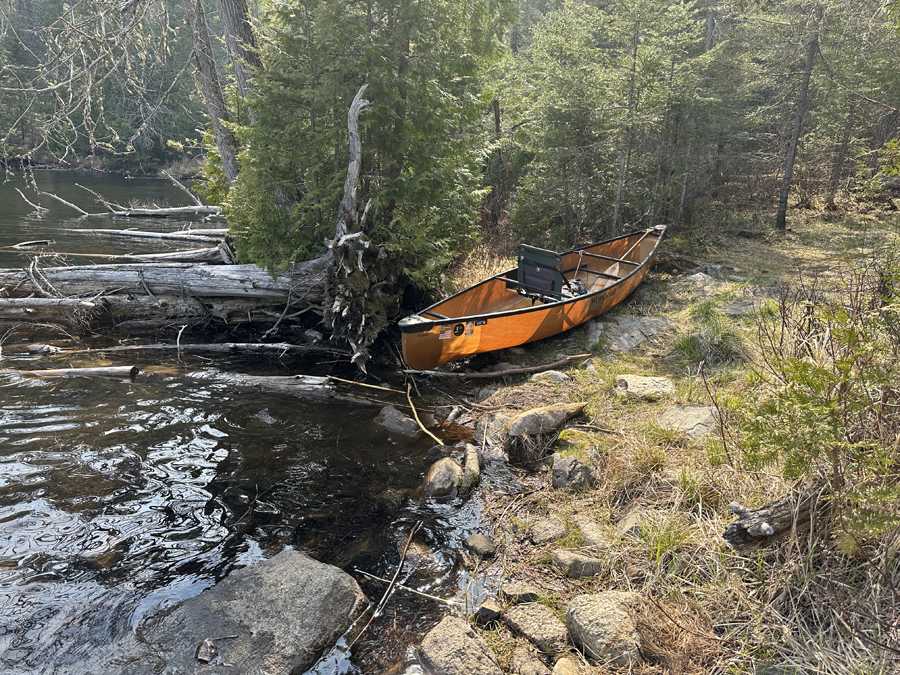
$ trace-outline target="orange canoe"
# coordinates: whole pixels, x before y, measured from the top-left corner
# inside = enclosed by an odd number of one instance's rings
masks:
[[[518,267],[489,278],[400,321],[403,355],[409,367],[419,370],[430,369],[466,356],[520,345],[545,338],[575,327],[607,311],[622,301],[639,285],[654,262],[665,229],[664,225],[628,234],[560,254],[527,246],[520,246]]]

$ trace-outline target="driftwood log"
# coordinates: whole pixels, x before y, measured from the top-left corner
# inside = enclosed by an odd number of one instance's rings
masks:
[[[0,318],[52,323],[61,319],[79,327],[105,316],[121,327],[137,329],[196,324],[213,320],[230,325],[248,322],[273,323],[283,318],[292,318],[309,311],[321,314],[330,260],[324,256],[314,260],[296,264],[274,280],[264,269],[251,265],[210,265],[187,263],[97,265],[49,268],[0,269]],[[71,307],[70,302],[85,302],[89,305]]]
[[[792,532],[806,530],[815,519],[821,516],[830,502],[818,491],[801,489],[758,509],[748,509],[735,502],[729,503],[728,508],[740,518],[726,527],[722,537],[734,548],[740,551],[750,551],[762,548],[778,541]]]
[[[134,381],[140,370],[134,366],[110,366],[106,367],[67,368],[59,369],[27,370],[0,370],[4,374],[13,373],[24,376],[31,377],[98,377],[109,379]]]
[[[206,243],[217,243],[223,239],[225,235],[205,235],[194,231],[188,230],[173,232],[154,232],[135,230],[103,229],[86,228],[71,228],[66,231],[87,234],[97,234],[120,237],[127,237],[148,239],[188,241]]]

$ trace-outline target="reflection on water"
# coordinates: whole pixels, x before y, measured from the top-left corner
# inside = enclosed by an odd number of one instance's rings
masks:
[[[198,355],[187,360],[118,360],[110,365],[137,365],[144,370],[134,383],[91,378],[41,379],[0,371],[0,671],[24,674],[63,672],[121,631],[132,630],[151,614],[208,588],[234,570],[292,547],[353,572],[356,567],[390,579],[412,523],[423,520],[416,540],[434,553],[430,563],[404,571],[401,581],[439,596],[475,599],[481,590],[458,567],[455,551],[481,520],[477,502],[434,504],[418,496],[429,439],[401,444],[371,425],[379,407],[307,400],[235,386],[222,372],[282,375],[313,371],[315,364],[216,356],[213,362]],[[51,214],[38,217],[7,184],[0,187],[0,247],[38,237],[56,239],[58,251],[148,252],[159,244],[74,235],[61,230],[70,227],[124,227],[176,229],[171,221],[121,222],[79,220],[55,202]],[[448,608],[399,592],[351,658],[337,658],[339,672],[379,672],[404,659],[409,642],[429,629]],[[76,181],[124,204],[135,194],[160,205],[186,203],[167,181],[57,172],[37,172],[40,188],[95,211],[89,194],[73,185]],[[25,330],[19,328],[3,345],[1,368],[21,370],[86,365],[71,358],[27,355]],[[385,586],[356,575],[368,596],[377,601]],[[22,266],[21,254],[0,251],[0,266]]]
[[[97,379],[27,380],[20,375],[0,375],[0,553],[0,662],[20,673],[74,660],[163,607],[196,594],[237,568],[294,545],[329,561],[383,573],[397,557],[397,543],[414,519],[427,518],[421,539],[448,557],[441,577],[453,566],[453,548],[444,530],[454,518],[473,518],[453,506],[434,506],[413,498],[401,512],[386,514],[379,510],[376,496],[388,487],[412,493],[421,482],[428,443],[398,444],[371,426],[378,408],[312,402],[244,389],[210,378],[193,378],[148,370],[133,383]],[[15,368],[35,367],[24,354],[10,354],[7,347],[3,365]]]

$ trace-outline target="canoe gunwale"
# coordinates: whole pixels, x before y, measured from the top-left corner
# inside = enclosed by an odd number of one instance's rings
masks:
[[[558,300],[510,310],[436,319],[428,318],[422,315],[442,316],[433,310],[440,305],[483,285],[497,281],[516,281],[509,275],[515,275],[517,267],[498,274],[465,288],[402,320],[398,324],[402,333],[409,334],[422,332],[450,323],[463,323],[488,319],[508,317],[562,307],[616,292],[634,276],[644,271],[648,263],[654,259],[666,230],[665,225],[632,232],[611,239],[562,252],[561,256],[582,252],[595,257],[586,250],[599,246],[638,235],[656,235],[657,239],[652,249],[646,257],[639,262],[615,259],[633,265],[633,269],[610,284],[591,292],[573,296],[565,296]],[[611,278],[615,276],[589,270],[582,270]],[[579,270],[577,266],[565,272]]]

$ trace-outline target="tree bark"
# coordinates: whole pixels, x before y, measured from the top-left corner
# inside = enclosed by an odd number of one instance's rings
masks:
[[[213,55],[209,33],[201,0],[185,0],[185,16],[192,38],[196,62],[203,95],[210,117],[216,144],[228,182],[233,183],[239,172],[237,157],[237,144],[233,132],[228,128],[229,118]]]
[[[251,75],[254,70],[258,71],[263,69],[258,43],[252,27],[250,13],[246,0],[217,0],[216,4],[223,29],[227,48],[232,61],[237,83],[242,96],[245,100],[252,90]]]
[[[618,227],[628,159],[631,153],[631,148],[633,140],[634,100],[634,95],[636,76],[636,64],[640,37],[638,24],[635,28],[630,78],[627,99],[627,119],[624,134],[624,142],[620,162],[613,218],[609,237],[617,236]]]
[[[813,26],[807,46],[807,52],[805,68],[798,99],[795,117],[785,165],[785,171],[780,192],[775,227],[776,231],[782,234],[786,233],[786,216],[788,199],[793,170],[801,128],[806,109],[809,84],[819,42],[819,30],[824,14],[825,6],[817,3],[814,9]]]

